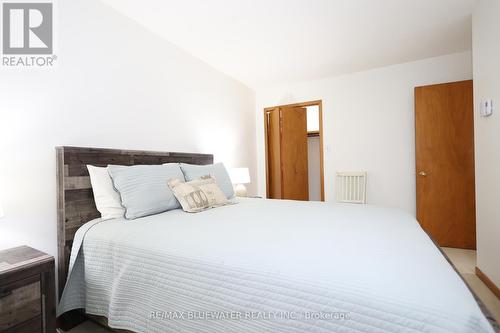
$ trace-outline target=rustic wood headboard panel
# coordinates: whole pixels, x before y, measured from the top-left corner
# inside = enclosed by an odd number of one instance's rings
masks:
[[[93,219],[100,217],[95,205],[89,176],[86,165],[105,166],[110,164],[121,165],[148,165],[168,163],[186,163],[202,165],[213,163],[213,154],[196,154],[186,153],[142,151],[75,147],[57,147],[57,207],[58,229],[58,276],[59,296],[62,292],[66,281],[70,253],[75,232],[80,226]]]

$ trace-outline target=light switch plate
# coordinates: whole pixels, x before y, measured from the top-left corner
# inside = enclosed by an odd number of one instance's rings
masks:
[[[486,100],[481,102],[480,113],[481,116],[483,117],[487,117],[492,115],[493,111],[493,100],[489,99],[491,100]]]

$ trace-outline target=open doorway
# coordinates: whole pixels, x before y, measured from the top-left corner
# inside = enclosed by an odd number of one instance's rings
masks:
[[[322,112],[322,101],[314,101],[269,107],[264,109],[265,149],[266,159],[266,193],[268,198],[313,201],[324,201],[323,139]]]

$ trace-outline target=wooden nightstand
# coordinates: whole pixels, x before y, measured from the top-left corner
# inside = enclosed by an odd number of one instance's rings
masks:
[[[0,333],[55,333],[55,278],[54,257],[26,246],[0,251]]]

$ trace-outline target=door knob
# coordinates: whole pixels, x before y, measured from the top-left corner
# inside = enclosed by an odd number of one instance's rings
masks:
[[[424,177],[428,175],[427,174],[425,171],[421,171],[417,174]]]

